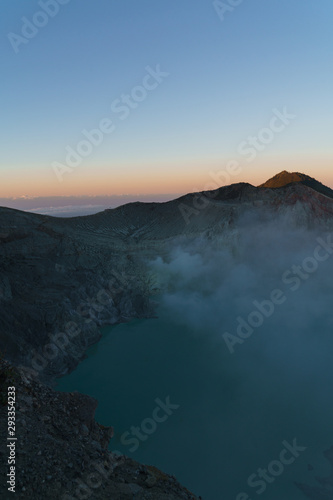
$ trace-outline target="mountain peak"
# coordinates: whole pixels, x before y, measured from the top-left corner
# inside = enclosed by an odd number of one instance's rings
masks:
[[[269,188],[273,189],[282,188],[291,184],[299,183],[311,188],[316,191],[328,197],[333,198],[333,190],[326,186],[321,183],[315,179],[305,174],[297,172],[289,172],[284,170],[273,177],[264,183],[257,187],[262,188]]]
[[[312,178],[304,174],[297,172],[289,172],[284,170],[273,177],[258,187],[277,188],[282,187],[295,182],[302,182],[311,180],[317,182]]]

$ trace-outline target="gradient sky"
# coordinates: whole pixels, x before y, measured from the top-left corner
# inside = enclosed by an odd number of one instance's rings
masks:
[[[3,0],[0,7],[1,53],[1,126],[0,197],[164,193],[182,193],[204,188],[212,182],[210,173],[224,170],[229,160],[238,160],[242,171],[228,182],[247,181],[257,185],[283,169],[302,171],[333,187],[332,156],[333,105],[332,28],[333,0],[310,1],[306,0],[245,0],[220,20],[212,1],[175,0],[167,2],[152,0],[71,0],[59,7],[59,12],[29,40],[16,46],[16,54],[8,33],[22,36],[23,17],[32,20],[41,7],[35,0]],[[60,183],[51,166],[54,161],[65,164],[66,146],[74,148],[83,139],[82,130],[96,128],[104,117],[112,120],[115,128],[71,173],[65,173]],[[112,103],[142,83],[148,67],[157,67],[170,74],[123,120],[111,110]],[[269,125],[274,109],[284,109],[297,116],[250,162],[238,150],[239,145]]]

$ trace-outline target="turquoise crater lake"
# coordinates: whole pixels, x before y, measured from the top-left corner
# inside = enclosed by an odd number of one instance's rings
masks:
[[[265,488],[260,497],[269,500],[282,500],[280,498],[305,499],[293,482],[313,483],[314,479],[307,470],[309,462],[318,468],[321,475],[329,474],[329,468],[321,453],[333,443],[333,434],[331,427],[333,408],[331,397],[327,394],[326,413],[321,411],[323,403],[316,395],[324,377],[332,375],[333,369],[329,357],[322,357],[321,348],[311,354],[321,362],[322,372],[312,376],[311,384],[296,376],[290,381],[290,375],[297,360],[297,347],[286,357],[285,366],[271,361],[261,349],[262,333],[256,334],[232,356],[219,336],[203,329],[196,330],[173,314],[173,309],[161,301],[156,319],[139,320],[104,328],[101,341],[90,349],[87,357],[75,371],[59,380],[57,389],[63,391],[77,391],[91,395],[100,401],[95,417],[101,424],[113,426],[115,431],[110,447],[143,463],[153,465],[170,474],[175,475],[180,482],[205,500],[233,500],[244,491],[252,499],[257,497],[256,491]],[[306,448],[292,464],[284,466],[284,470],[270,482],[260,481],[261,487],[250,487],[247,478],[279,458],[285,440],[292,444],[295,438],[298,445]],[[271,348],[280,347],[281,340],[272,333]],[[280,326],[269,324],[274,331]],[[319,409],[314,413],[314,404]],[[253,482],[261,479],[256,476]]]

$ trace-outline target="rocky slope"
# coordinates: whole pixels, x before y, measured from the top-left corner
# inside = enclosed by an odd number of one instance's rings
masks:
[[[20,434],[25,441],[25,451],[39,467],[35,470],[36,480],[47,488],[46,476],[51,475],[58,488],[62,470],[61,455],[65,448],[74,469],[65,474],[69,482],[61,484],[61,492],[65,490],[78,472],[79,457],[105,452],[107,439],[104,430],[92,421],[92,402],[80,395],[57,395],[39,382],[50,384],[55,378],[75,368],[85,354],[88,347],[99,340],[101,326],[153,315],[154,311],[150,298],[157,286],[147,264],[148,260],[159,255],[167,255],[173,245],[201,240],[215,246],[236,248],[242,226],[248,221],[281,220],[290,227],[333,231],[333,199],[305,183],[292,181],[280,187],[263,185],[257,188],[249,184],[243,183],[199,193],[190,194],[166,203],[132,203],[91,216],[60,219],[0,207],[0,349],[8,360],[21,370],[26,380],[19,380],[21,394],[27,394],[30,403],[20,416],[26,423],[21,425]],[[139,466],[128,461],[122,466],[116,463],[124,484],[135,484],[117,497],[111,486],[105,495],[90,498],[128,498],[164,499],[188,498],[178,484],[172,491],[173,479],[165,479],[163,492],[145,491],[145,481],[152,482],[151,472],[135,473]],[[50,417],[55,426],[46,418],[40,440],[40,450],[54,449],[54,471],[47,475],[43,462],[39,463],[39,457],[34,439],[29,437],[41,424],[39,418]],[[89,422],[81,419],[72,409],[83,404],[89,414]],[[69,437],[64,428],[74,423],[70,433],[73,440],[69,449],[67,444]],[[28,498],[33,485],[24,477],[27,486],[23,498]],[[61,498],[50,496],[46,488],[44,494],[33,498]],[[82,425],[91,430],[85,437],[81,432]],[[108,460],[115,461],[114,457],[108,454]],[[53,413],[48,415],[46,408],[50,408]],[[39,404],[42,412],[35,411]],[[22,468],[27,466],[23,457]]]
[[[124,456],[117,456],[108,451],[108,445],[114,429],[103,427],[95,422],[94,417],[97,401],[88,396],[77,393],[58,393],[30,378],[28,373],[20,372],[5,361],[0,360],[0,435],[1,443],[12,442],[7,440],[7,413],[4,405],[8,386],[16,386],[16,434],[18,438],[16,442],[16,486],[14,494],[6,489],[7,460],[10,452],[9,448],[0,447],[0,475],[1,479],[0,492],[1,499],[6,500],[16,498],[27,500],[75,500],[79,499],[106,500],[196,500],[196,497],[178,483],[174,477],[165,474],[151,466],[144,466]]]
[[[296,483],[299,489],[303,492],[305,496],[311,500],[331,500],[333,496],[333,446],[324,452],[324,456],[329,463],[331,468],[330,476],[326,477],[315,477],[316,481],[319,485],[319,486],[308,485],[300,483]]]

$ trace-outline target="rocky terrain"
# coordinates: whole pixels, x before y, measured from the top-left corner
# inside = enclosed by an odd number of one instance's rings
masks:
[[[133,203],[90,216],[63,219],[0,208],[0,298],[1,302],[0,323],[1,329],[0,348],[12,362],[34,368],[38,365],[39,378],[46,380],[72,370],[83,357],[87,347],[99,340],[101,326],[140,317],[148,317],[153,314],[148,298],[154,291],[154,279],[149,274],[146,263],[148,259],[168,252],[172,245],[200,239],[217,246],[236,247],[239,230],[238,222],[244,214],[259,218],[284,217],[287,223],[296,227],[315,228],[330,231],[333,223],[333,203],[332,199],[301,183],[292,183],[278,189],[253,187],[249,184],[237,184],[212,191],[192,194],[167,203]],[[50,343],[58,347],[49,347]]]
[[[78,499],[107,500],[133,500],[193,500],[197,498],[178,483],[174,477],[166,475],[152,466],[144,466],[124,456],[118,456],[108,451],[108,445],[114,430],[95,423],[94,417],[97,401],[88,396],[77,393],[58,393],[30,378],[23,370],[19,371],[4,360],[0,360],[0,393],[1,397],[0,430],[1,443],[7,443],[7,412],[4,406],[8,385],[16,387],[16,433],[18,437],[16,453],[16,483],[15,494],[5,489],[9,449],[2,446],[0,450],[0,462],[1,480],[0,493],[3,500],[15,498],[30,500],[74,500]]]
[[[333,446],[324,452],[324,456],[327,460],[331,467],[331,474],[327,477],[315,477],[316,481],[320,486],[316,486],[308,485],[300,483],[296,483],[299,489],[303,492],[305,496],[311,500],[331,500],[333,497]]]
[[[219,247],[236,248],[241,229],[240,221],[253,217],[257,220],[283,220],[290,227],[333,231],[333,201],[329,189],[307,176],[282,172],[278,177],[259,187],[243,183],[185,196],[167,203],[132,203],[90,216],[61,219],[0,207],[0,349],[4,356],[15,368],[20,403],[18,415],[20,420],[19,431],[26,455],[20,456],[20,478],[18,488],[22,498],[59,498],[67,492],[70,498],[109,498],[162,499],[195,498],[172,479],[151,467],[146,468],[126,459],[119,460],[106,450],[112,432],[93,422],[95,402],[80,394],[56,394],[51,388],[54,379],[73,370],[84,356],[88,347],[101,339],[100,327],[155,314],[151,297],[158,289],[158,279],[151,275],[147,261],[158,255],[167,255],[171,247],[177,244],[201,240]],[[91,460],[106,461],[114,471],[98,490],[85,497],[73,494],[74,480],[89,472]],[[9,368],[4,365],[4,373],[11,373]],[[5,427],[1,420],[1,433]]]

